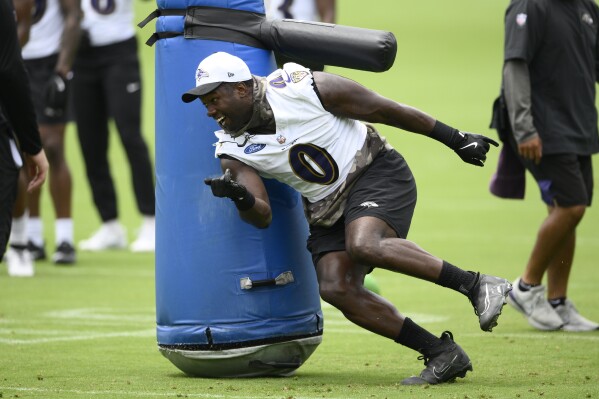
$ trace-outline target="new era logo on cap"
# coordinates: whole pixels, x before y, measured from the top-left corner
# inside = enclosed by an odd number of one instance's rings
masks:
[[[245,62],[238,57],[224,52],[217,52],[207,57],[201,61],[197,68],[195,73],[196,87],[192,88],[182,95],[183,102],[190,102],[202,95],[204,95],[216,89],[221,83],[228,82],[240,82],[252,79],[251,73]]]

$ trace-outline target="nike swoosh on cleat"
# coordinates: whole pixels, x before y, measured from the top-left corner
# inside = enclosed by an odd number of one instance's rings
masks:
[[[436,378],[441,379],[445,373],[449,370],[450,367],[456,359],[457,357],[457,355],[455,355],[453,359],[447,364],[443,367],[441,369],[437,370],[436,367],[433,367],[433,374],[434,374]]]
[[[461,150],[465,149],[471,146],[474,146],[474,148],[477,148],[478,144],[479,143],[473,142],[459,149]]]

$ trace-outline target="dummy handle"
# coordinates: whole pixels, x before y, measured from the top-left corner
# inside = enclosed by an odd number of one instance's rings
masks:
[[[284,285],[294,282],[294,278],[291,271],[287,271],[280,274],[273,279],[256,280],[252,280],[248,277],[240,278],[240,288],[246,290],[258,287]]]

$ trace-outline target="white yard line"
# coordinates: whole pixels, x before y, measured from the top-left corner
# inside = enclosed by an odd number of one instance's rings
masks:
[[[156,392],[116,391],[106,390],[102,391],[84,390],[54,389],[34,388],[22,387],[0,386],[0,390],[9,391],[25,392],[50,393],[54,394],[59,393],[65,393],[89,396],[106,396],[113,398],[120,395],[128,397],[174,397],[197,398],[216,399],[220,398],[235,399],[264,399],[264,396],[247,396],[224,394],[191,393],[185,392],[170,392],[164,393]],[[322,399],[323,395],[314,397],[308,396],[297,396],[293,395],[293,399]],[[280,393],[274,393],[268,397],[279,398],[282,396]],[[327,399],[348,399],[346,398],[336,398],[327,396]]]
[[[145,329],[138,331],[129,331],[109,333],[95,333],[91,334],[69,335],[41,338],[26,339],[4,338],[0,337],[0,344],[6,344],[13,345],[17,344],[21,345],[42,344],[54,342],[63,342],[76,341],[91,340],[111,338],[130,337],[149,337],[157,335],[155,329]]]

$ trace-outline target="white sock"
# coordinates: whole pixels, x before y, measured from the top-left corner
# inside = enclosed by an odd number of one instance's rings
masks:
[[[43,230],[43,220],[39,217],[30,217],[27,224],[27,230],[28,240],[32,241],[35,245],[40,247],[44,245]]]
[[[27,232],[28,212],[25,212],[23,216],[12,219],[12,225],[9,243],[17,245],[27,245]]]
[[[154,229],[155,227],[155,216],[143,216],[142,227],[143,228],[150,228]]]
[[[59,218],[61,219],[56,219],[55,224],[55,240],[57,245],[60,245],[63,241],[73,245],[73,220],[70,218]]]
[[[103,222],[103,226],[110,229],[117,228],[120,226],[118,219],[115,219],[111,220]]]

